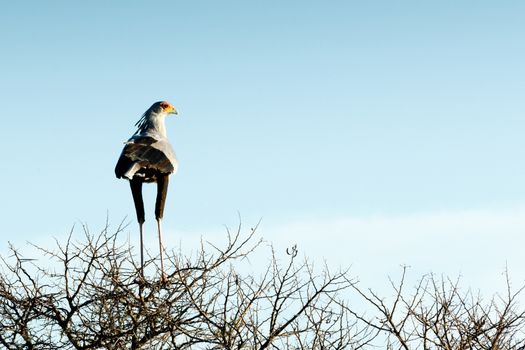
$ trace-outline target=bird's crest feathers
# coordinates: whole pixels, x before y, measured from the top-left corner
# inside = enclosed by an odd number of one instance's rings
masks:
[[[177,110],[169,103],[165,101],[160,101],[154,103],[141,117],[136,123],[135,126],[138,128],[134,135],[137,135],[145,132],[149,129],[155,127],[159,128],[159,125],[155,125],[154,116],[159,115],[178,114]],[[164,125],[162,118],[162,126]],[[164,129],[163,127],[160,129]]]

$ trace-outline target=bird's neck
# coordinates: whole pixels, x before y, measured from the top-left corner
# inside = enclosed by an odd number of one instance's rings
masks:
[[[166,115],[162,114],[151,114],[148,118],[149,124],[147,130],[146,128],[146,132],[150,132],[157,133],[164,137],[167,137],[166,129],[165,124],[165,119]]]

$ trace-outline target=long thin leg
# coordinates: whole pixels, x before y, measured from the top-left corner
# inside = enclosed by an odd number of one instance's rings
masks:
[[[161,225],[162,219],[158,217],[157,222],[158,231],[159,241],[160,261],[161,269],[161,280],[164,281],[165,279],[164,267],[163,260],[163,253],[162,234],[162,223]]]
[[[143,199],[142,194],[142,181],[133,179],[129,181],[132,193],[136,211],[137,216],[137,220],[139,224],[140,236],[140,252],[141,266],[140,273],[143,278],[144,274],[144,267],[143,244],[143,225],[145,221],[145,216]]]
[[[157,180],[157,194],[155,208],[155,213],[157,222],[159,241],[160,258],[161,270],[161,279],[163,280],[165,279],[163,259],[162,229],[162,220],[167,193],[169,180],[169,175],[165,175],[163,176],[159,176]]]
[[[143,223],[139,223],[140,239],[140,260],[141,264],[140,273],[141,277],[144,278],[144,258],[143,249],[144,251],[143,242]]]

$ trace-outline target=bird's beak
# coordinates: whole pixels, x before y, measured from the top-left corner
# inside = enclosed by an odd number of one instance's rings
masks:
[[[171,111],[169,113],[171,114],[178,115],[178,111],[173,107],[171,107]]]

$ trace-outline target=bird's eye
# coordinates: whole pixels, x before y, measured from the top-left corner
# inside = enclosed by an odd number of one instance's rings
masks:
[[[160,105],[163,109],[167,109],[168,108],[168,104],[166,103],[161,103],[161,105]]]

